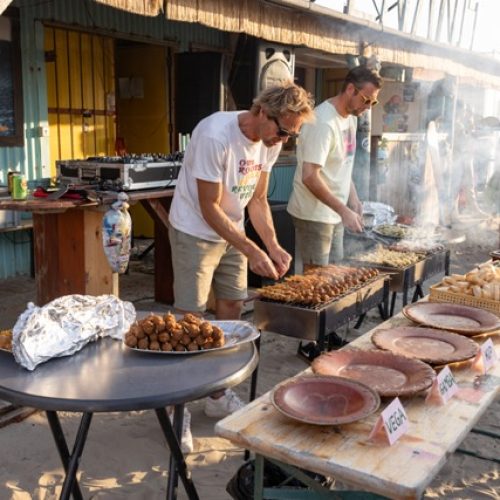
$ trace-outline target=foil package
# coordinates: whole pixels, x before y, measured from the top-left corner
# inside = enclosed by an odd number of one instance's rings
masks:
[[[88,343],[102,337],[110,337],[121,340],[124,333],[136,319],[136,312],[133,303],[122,301],[113,295],[92,296],[75,294],[60,297],[41,307],[37,307],[33,303],[29,303],[26,310],[20,315],[13,329],[12,351],[17,362],[28,370],[32,370],[38,365],[52,358],[74,354]]]

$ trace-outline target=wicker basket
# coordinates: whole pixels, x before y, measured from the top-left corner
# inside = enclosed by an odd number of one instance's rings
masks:
[[[494,313],[498,316],[500,316],[500,301],[484,298],[479,298],[471,295],[459,294],[447,291],[438,290],[438,288],[443,286],[441,283],[436,285],[431,285],[429,299],[432,302],[445,302],[480,308]]]

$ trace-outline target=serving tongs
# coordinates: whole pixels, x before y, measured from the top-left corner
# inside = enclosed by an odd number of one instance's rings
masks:
[[[366,239],[369,239],[387,246],[395,242],[391,239],[382,237],[378,234],[374,233],[372,229],[370,229],[364,228],[362,232],[357,234],[359,234]]]

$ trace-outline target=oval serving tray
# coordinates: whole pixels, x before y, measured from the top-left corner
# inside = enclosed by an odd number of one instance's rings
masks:
[[[127,346],[123,340],[122,345],[128,350],[141,353],[160,355],[193,355],[229,349],[235,347],[240,344],[256,340],[260,336],[260,332],[251,323],[244,321],[228,320],[210,321],[211,325],[219,326],[224,332],[225,343],[222,347],[192,351],[159,351],[146,349],[142,349]],[[138,317],[144,316],[143,315],[138,313]]]

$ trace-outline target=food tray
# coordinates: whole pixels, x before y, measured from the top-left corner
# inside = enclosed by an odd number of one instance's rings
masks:
[[[260,336],[260,332],[256,329],[254,325],[246,321],[228,320],[224,320],[218,321],[214,320],[209,322],[214,326],[218,326],[224,331],[225,345],[209,349],[204,349],[193,351],[159,351],[147,349],[140,349],[136,347],[128,347],[123,340],[123,346],[128,350],[136,352],[157,355],[175,356],[180,355],[195,355],[209,352],[226,350],[237,346],[244,343],[254,341]],[[138,317],[146,315],[142,312],[138,312]]]
[[[493,261],[495,261],[500,260],[500,250],[496,250],[489,253],[491,254],[488,254],[492,257]]]
[[[440,290],[438,288],[442,287],[442,284],[436,284],[429,287],[430,288],[429,301],[434,302],[442,302],[458,304],[487,310],[495,314],[500,317],[500,301],[494,301],[496,300],[480,297],[476,297],[471,295],[459,294],[453,292]]]

